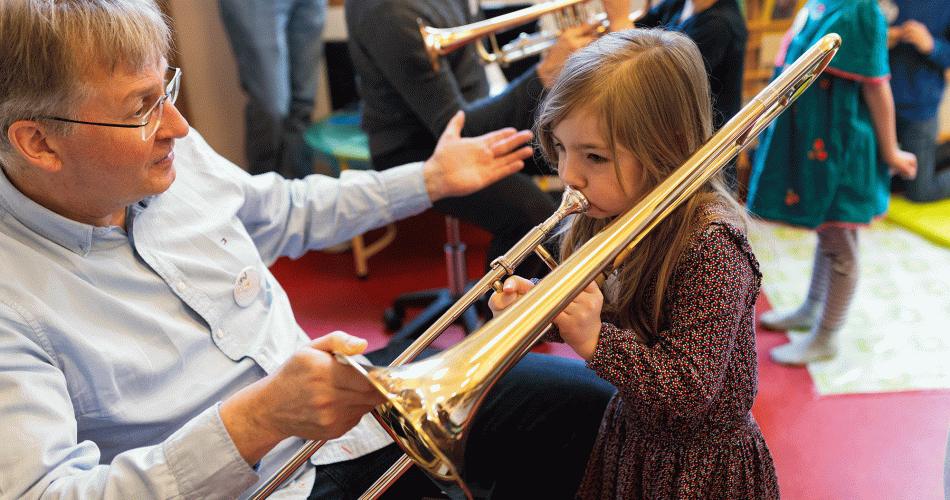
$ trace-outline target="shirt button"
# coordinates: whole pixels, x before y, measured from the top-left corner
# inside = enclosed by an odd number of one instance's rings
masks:
[[[224,334],[223,330],[219,329],[217,331],[216,329],[215,336],[216,338],[220,339],[224,338],[225,334]]]
[[[183,291],[186,289],[186,285],[185,282],[181,281],[180,280],[177,284],[177,287],[179,291]]]

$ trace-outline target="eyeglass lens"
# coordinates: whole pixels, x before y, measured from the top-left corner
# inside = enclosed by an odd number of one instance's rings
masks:
[[[165,94],[158,99],[148,116],[148,120],[145,126],[141,127],[143,140],[149,139],[156,131],[161,121],[165,101],[174,104],[176,100],[179,92],[181,72],[180,68],[174,68],[174,73],[168,82],[165,86]],[[172,71],[171,67],[168,71]]]

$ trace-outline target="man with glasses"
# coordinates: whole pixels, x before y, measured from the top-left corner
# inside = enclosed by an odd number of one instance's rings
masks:
[[[521,167],[530,133],[505,130],[474,138],[459,138],[464,116],[453,118],[431,159],[381,172],[348,171],[339,179],[316,175],[292,181],[273,173],[252,176],[214,153],[174,107],[182,71],[167,66],[170,32],[153,0],[21,0],[0,3],[0,198],[0,454],[0,498],[201,499],[247,498],[308,440],[332,439],[273,494],[284,499],[342,499],[361,492],[403,453],[367,413],[384,399],[354,370],[335,361],[331,353],[360,354],[367,342],[338,331],[312,340],[295,322],[288,298],[267,267],[281,255],[295,257],[428,208],[435,199],[469,193]],[[554,356],[529,355],[496,385],[476,418],[465,460],[470,479],[499,497],[526,498],[546,485],[578,482],[612,389],[579,363]],[[405,474],[389,498],[403,498],[405,490],[421,497],[434,484],[417,472]],[[367,353],[373,363],[382,364],[399,352]],[[560,487],[559,496],[572,497],[571,487]],[[545,470],[557,479],[540,480]],[[525,464],[512,470],[511,459]]]

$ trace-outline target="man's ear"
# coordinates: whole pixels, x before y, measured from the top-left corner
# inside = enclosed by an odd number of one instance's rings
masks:
[[[36,121],[28,120],[23,120],[12,123],[7,132],[9,139],[13,146],[28,163],[54,174],[63,166],[56,147],[58,143],[50,136],[46,127]]]

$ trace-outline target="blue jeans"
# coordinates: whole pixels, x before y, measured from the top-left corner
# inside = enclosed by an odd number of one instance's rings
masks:
[[[583,362],[558,356],[530,353],[501,378],[483,400],[472,426],[465,450],[465,480],[475,491],[490,492],[492,500],[542,498],[546,500],[573,499],[588,461],[607,402],[616,389],[586,368]],[[309,500],[345,500],[357,498],[404,453],[394,444],[367,456],[317,468],[317,479]],[[429,496],[439,498],[439,488],[414,465],[382,496],[381,500],[417,499]],[[367,355],[375,364],[386,364],[406,347],[392,345]]]
[[[897,140],[903,150],[913,153],[917,156],[918,169],[916,178],[912,180],[897,179],[895,183],[897,187],[903,187],[905,196],[910,200],[916,202],[930,202],[950,198],[950,170],[945,170],[939,173],[935,173],[937,138],[939,126],[938,115],[922,121],[907,120],[897,115],[896,122]]]
[[[327,0],[219,0],[222,21],[231,43],[242,86],[248,98],[245,114],[245,146],[249,172],[253,174],[275,171],[289,178],[301,177],[312,172],[312,156],[303,138],[313,111],[323,48],[323,31],[326,20]]]

